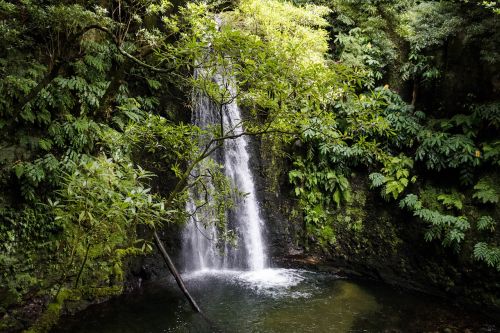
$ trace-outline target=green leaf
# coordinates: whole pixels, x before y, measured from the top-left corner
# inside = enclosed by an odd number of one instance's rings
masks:
[[[478,230],[487,230],[491,232],[493,232],[495,231],[496,221],[490,216],[484,215],[486,216],[481,216],[477,222],[477,226]]]
[[[151,79],[147,79],[148,84],[152,89],[156,90],[160,88],[161,88],[161,83],[159,81]]]
[[[21,163],[19,163],[14,166],[14,170],[17,177],[19,179],[23,176],[25,169],[23,164]]]
[[[474,187],[475,193],[474,191],[473,197],[483,203],[490,203],[495,204],[499,202],[499,195],[497,191],[497,187],[493,181],[489,178],[485,177],[480,180]]]
[[[456,192],[451,193],[453,194],[440,194],[437,199],[442,202],[442,204],[446,206],[448,209],[455,208],[459,210],[462,210],[463,206],[463,204],[458,193]]]

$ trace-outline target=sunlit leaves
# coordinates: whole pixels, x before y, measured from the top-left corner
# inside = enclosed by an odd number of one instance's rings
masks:
[[[374,88],[378,80],[382,79],[383,74],[382,70],[385,64],[382,61],[382,51],[371,43],[371,39],[359,28],[355,28],[350,30],[347,34],[343,33],[338,33],[335,40],[342,49],[339,59],[343,65],[359,69],[364,78],[360,85],[369,88]]]
[[[99,287],[105,284],[120,284],[121,266],[125,254],[138,254],[142,252],[134,244],[134,237],[138,224],[152,226],[166,220],[170,213],[156,195],[152,194],[149,189],[143,185],[152,175],[140,167],[135,168],[129,160],[109,158],[103,155],[96,158],[84,158],[74,165],[73,170],[63,178],[63,189],[59,191],[60,204],[50,203],[54,210],[56,223],[62,228],[62,239],[67,242],[65,247],[60,248],[59,258],[61,267],[67,270],[66,275],[70,278],[70,271],[79,272],[74,283],[76,287],[81,280],[87,286]]]
[[[463,21],[457,12],[458,6],[450,2],[434,2],[426,1],[420,3],[404,13],[402,23],[400,27],[400,34],[409,41],[415,50],[421,50],[425,48],[443,43],[446,39],[460,28]]]
[[[373,173],[369,175],[373,187],[382,187],[382,197],[387,198],[391,197],[396,200],[411,182],[413,183],[417,180],[415,176],[410,178],[410,171],[413,166],[413,160],[403,155],[396,157],[388,157],[384,159],[384,166],[381,170],[382,173]]]
[[[272,127],[283,131],[296,130],[293,125],[307,119],[310,113],[318,113],[333,95],[333,83],[336,79],[335,73],[328,67],[326,56],[328,48],[328,37],[325,28],[326,22],[323,16],[328,13],[328,8],[309,5],[300,7],[277,1],[243,1],[234,12],[228,12],[223,14],[221,31],[214,40],[212,48],[224,55],[219,62],[219,68],[229,68],[230,74],[235,77],[238,89],[238,96],[241,103],[250,107],[253,113],[266,113],[273,122]],[[304,117],[298,116],[303,113]],[[228,59],[231,64],[227,64]]]

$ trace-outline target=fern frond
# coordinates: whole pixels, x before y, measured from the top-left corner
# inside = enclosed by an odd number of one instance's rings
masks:
[[[474,187],[475,193],[473,194],[473,198],[477,199],[481,202],[486,204],[487,203],[491,203],[495,204],[499,202],[499,193],[497,192],[496,187],[492,179],[488,177],[483,177]]]
[[[481,216],[477,222],[477,229],[480,230],[487,230],[491,232],[494,232],[495,230],[496,222],[492,217],[485,215],[487,216]]]

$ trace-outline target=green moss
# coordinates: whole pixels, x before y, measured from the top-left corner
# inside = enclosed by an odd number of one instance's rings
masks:
[[[280,189],[280,178],[284,170],[285,154],[282,139],[276,136],[270,135],[263,135],[261,142],[261,152],[266,182],[266,190],[270,192],[278,192]]]
[[[367,184],[359,181],[359,177],[357,181],[353,181],[353,186],[352,197],[333,217],[331,222],[334,228],[337,238],[337,242],[330,251],[336,255],[346,258],[351,258],[355,256],[357,262],[364,262],[368,265],[375,258],[379,258],[384,257],[395,262],[400,262],[395,259],[398,255],[402,242],[398,233],[396,221],[392,215],[387,210],[373,207],[373,202],[368,198],[371,194]]]
[[[83,298],[88,299],[104,299],[121,294],[123,291],[123,286],[119,285],[114,285],[116,286],[104,287],[87,287],[81,290]]]
[[[12,316],[5,314],[0,319],[0,332],[9,331],[17,331],[21,325],[21,324],[17,319]]]
[[[45,312],[33,326],[25,332],[28,333],[39,333],[48,332],[58,321],[60,317],[62,309],[62,304],[56,303],[52,303],[48,305],[48,306]]]
[[[426,186],[422,188],[419,192],[419,197],[423,204],[423,205],[429,209],[434,210],[441,211],[442,207],[438,200],[437,199],[439,194],[440,194],[438,190],[434,187],[430,185],[426,185]]]
[[[358,234],[363,231],[368,214],[365,208],[367,196],[365,189],[359,188],[353,192],[349,201],[345,204],[341,210],[334,214],[333,223],[335,229],[340,230],[345,230],[354,233],[353,237],[358,237],[354,234]]]
[[[123,288],[120,284],[116,286],[96,288],[98,287],[85,287],[77,289],[62,289],[57,295],[54,301],[48,305],[46,309],[36,322],[29,329],[24,332],[28,333],[42,333],[50,331],[50,329],[56,325],[59,320],[66,303],[80,303],[84,300],[103,300],[122,293]]]

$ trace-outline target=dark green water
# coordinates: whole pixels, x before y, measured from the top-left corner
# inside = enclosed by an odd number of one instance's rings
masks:
[[[185,276],[188,287],[201,306],[222,332],[373,332],[498,332],[490,319],[452,306],[434,298],[415,293],[399,291],[384,285],[351,281],[324,274],[301,271],[281,270],[270,270],[265,273],[243,273],[239,272]],[[193,314],[171,280],[148,286],[140,292],[120,297],[99,305],[93,306],[76,317],[66,319],[56,332],[136,333],[185,332],[213,332],[208,324],[198,315]]]

